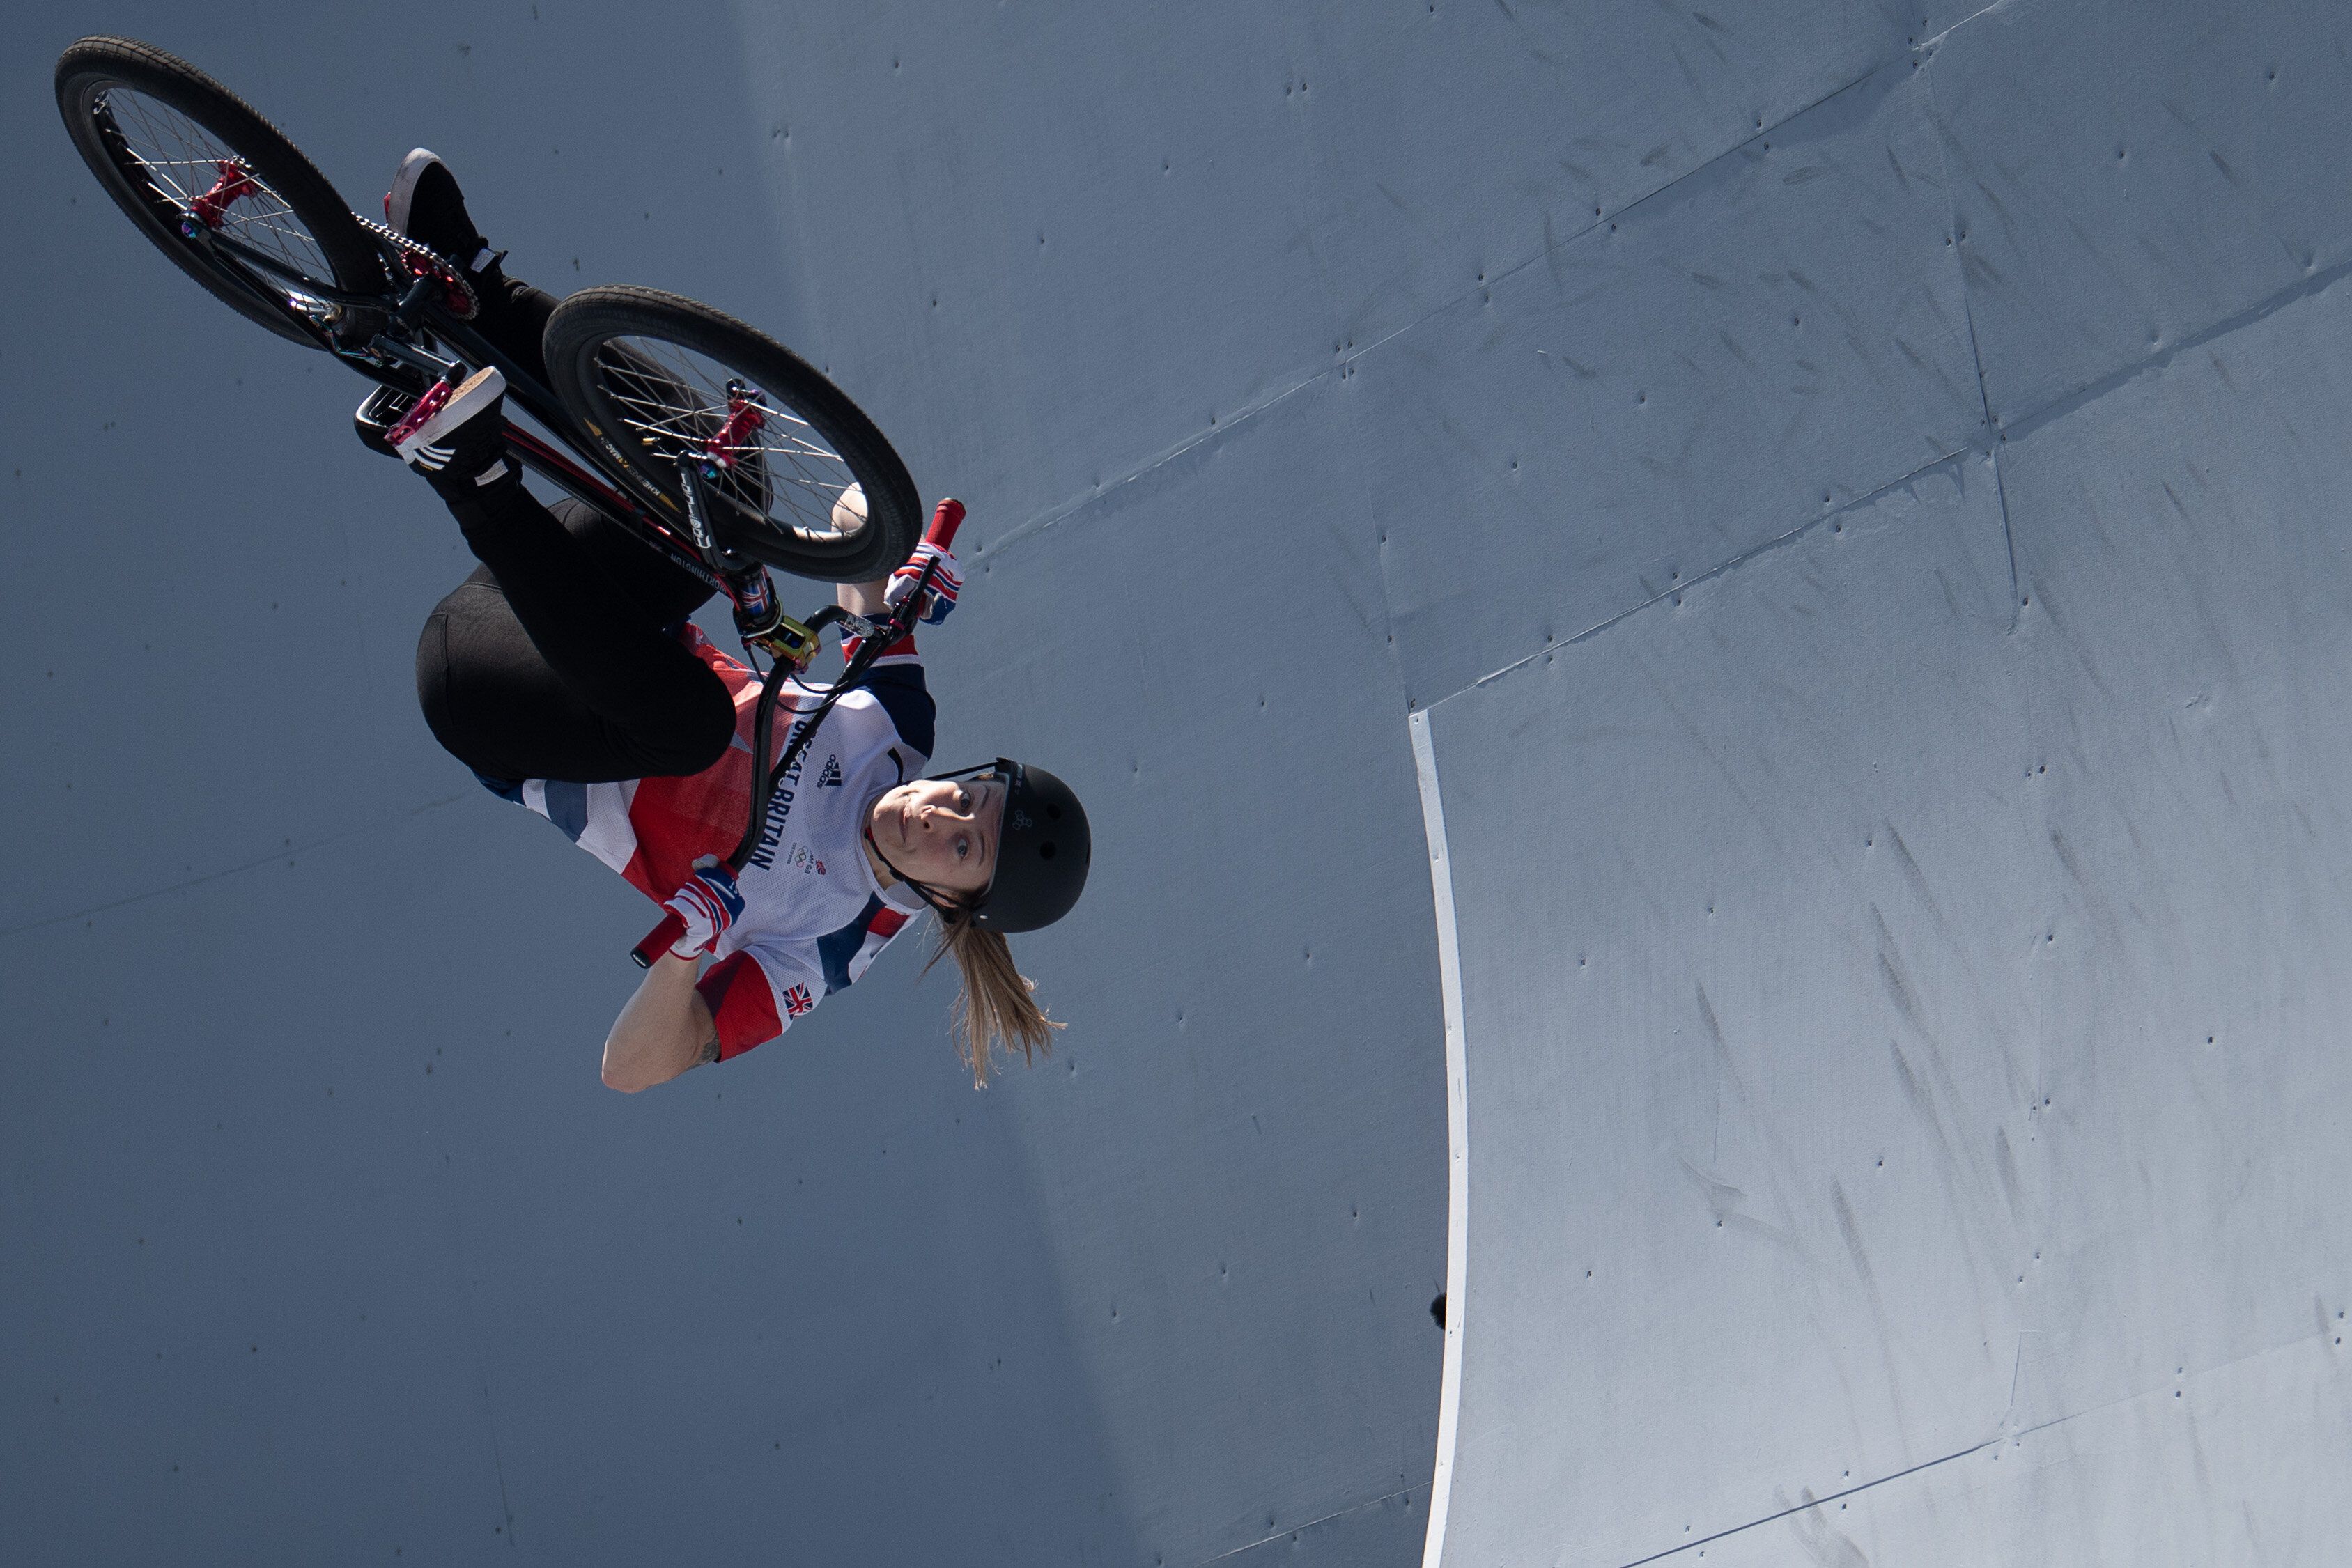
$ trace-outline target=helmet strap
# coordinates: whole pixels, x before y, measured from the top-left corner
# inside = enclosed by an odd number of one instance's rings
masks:
[[[945,894],[910,877],[895,865],[880,849],[868,824],[861,829],[863,839],[874,854],[897,880],[909,887],[936,913],[944,917],[967,912],[970,907],[956,901]]]

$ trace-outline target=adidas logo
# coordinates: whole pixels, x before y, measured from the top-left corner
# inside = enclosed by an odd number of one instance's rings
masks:
[[[426,444],[414,447],[408,460],[413,465],[428,473],[437,473],[446,468],[456,455],[455,447]],[[497,459],[477,477],[475,482],[478,487],[487,486],[509,472],[507,461],[502,457]]]
[[[817,787],[840,787],[843,782],[843,775],[836,754],[828,756],[817,780]]]

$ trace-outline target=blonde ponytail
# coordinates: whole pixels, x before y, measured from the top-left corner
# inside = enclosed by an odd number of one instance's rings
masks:
[[[976,1088],[986,1086],[995,1047],[1019,1048],[1026,1062],[1033,1063],[1036,1053],[1050,1055],[1052,1032],[1065,1026],[1047,1018],[1034,998],[1034,984],[1020,974],[1003,933],[971,925],[969,911],[938,912],[940,939],[924,971],[951,954],[961,973],[961,988],[951,1016],[958,1053],[973,1072]]]

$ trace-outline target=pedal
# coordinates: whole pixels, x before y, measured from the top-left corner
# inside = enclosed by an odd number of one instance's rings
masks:
[[[414,401],[409,394],[390,386],[378,386],[359,406],[353,416],[354,428],[362,444],[371,450],[397,460],[398,455],[390,439],[391,431],[409,411]]]

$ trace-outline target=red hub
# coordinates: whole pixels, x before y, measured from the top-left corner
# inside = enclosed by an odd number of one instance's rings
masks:
[[[767,417],[765,412],[746,394],[739,392],[730,393],[728,417],[718,432],[702,444],[707,463],[721,470],[730,469],[736,465],[732,451],[745,445],[751,436],[764,427]]]
[[[208,228],[219,229],[223,225],[227,208],[245,197],[260,193],[262,188],[239,162],[225,160],[217,162],[218,179],[212,188],[194,200],[192,206],[194,213]]]

